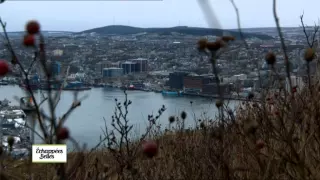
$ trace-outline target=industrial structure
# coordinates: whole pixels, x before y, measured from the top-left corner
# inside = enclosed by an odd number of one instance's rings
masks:
[[[138,59],[134,59],[126,61],[122,63],[120,63],[119,67],[123,69],[123,73],[125,74],[136,73],[140,73],[147,72],[148,70],[148,60],[143,58],[136,58]]]
[[[121,68],[104,68],[103,71],[103,76],[104,78],[108,78],[119,77],[123,75],[123,69]]]
[[[178,90],[183,90],[183,92],[187,93],[198,94],[215,95],[219,94],[217,84],[215,80],[214,75],[192,75],[191,73],[185,72],[173,72],[169,74],[169,80],[167,85],[171,88],[169,89]],[[232,89],[231,85],[227,83],[220,82],[220,89],[223,94],[229,94],[231,89]]]
[[[173,72],[169,74],[169,78],[168,85],[171,89],[175,89],[182,90],[183,88],[184,81],[184,77],[188,75],[190,73],[186,72]]]
[[[96,64],[96,68],[95,68],[97,72],[98,72],[102,75],[103,74],[103,70],[106,68],[117,68],[119,67],[119,63],[117,62],[103,61],[101,62]]]
[[[61,72],[61,63],[56,61],[52,61],[54,62],[51,62],[51,67],[52,75],[55,76],[59,76]]]

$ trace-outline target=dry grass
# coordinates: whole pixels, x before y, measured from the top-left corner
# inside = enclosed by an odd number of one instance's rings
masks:
[[[234,122],[226,113],[225,127],[217,126],[210,122],[205,121],[199,130],[180,130],[175,133],[168,131],[155,138],[159,145],[159,154],[152,158],[146,158],[140,150],[129,163],[120,165],[115,157],[108,148],[97,150],[91,153],[70,153],[68,156],[67,171],[69,175],[68,179],[97,179],[157,179],[161,180],[170,179],[248,179],[319,179],[320,143],[320,91],[320,84],[313,85],[312,95],[308,88],[284,98],[278,93],[267,102],[261,104],[253,103],[249,101],[242,105],[242,110],[237,111],[237,116]],[[31,170],[35,179],[53,179],[56,172],[53,164],[32,164]],[[27,162],[11,161],[7,159],[4,163],[6,167],[3,172],[17,176],[27,174]],[[79,163],[73,171],[68,168],[68,164],[74,164]],[[121,158],[125,159],[129,156],[125,154]],[[171,125],[176,127],[175,122]]]
[[[308,63],[308,84],[307,88],[299,87],[297,92],[286,92],[283,87],[275,92],[263,92],[263,97],[269,100],[258,103],[249,100],[243,103],[236,114],[224,106],[223,93],[220,89],[218,74],[216,70],[216,62],[231,41],[236,40],[232,37],[224,36],[215,42],[199,41],[198,49],[205,54],[212,65],[212,70],[216,78],[220,96],[216,104],[219,111],[219,116],[214,122],[204,119],[199,122],[199,126],[186,130],[184,124],[184,114],[172,120],[168,131],[162,132],[158,129],[157,121],[165,110],[164,106],[159,110],[158,115],[148,117],[150,124],[140,140],[132,141],[130,136],[132,127],[127,119],[128,107],[132,102],[126,98],[124,102],[116,102],[115,112],[110,123],[103,132],[104,136],[101,141],[104,147],[90,152],[83,151],[78,147],[78,152],[68,153],[68,162],[64,164],[32,164],[30,160],[14,160],[2,153],[0,169],[0,179],[31,179],[90,180],[94,179],[127,180],[149,180],[184,179],[188,180],[233,179],[320,179],[320,138],[320,84],[318,80],[310,78],[309,63],[317,57],[313,50]],[[40,110],[33,95],[32,89],[28,91],[35,103],[37,115],[33,119],[37,119],[46,143],[59,144],[60,140],[56,137],[70,113],[81,104],[75,93],[75,100],[70,108],[62,118],[55,117],[55,108],[61,93],[61,89],[55,98],[48,97],[51,112],[49,117]],[[48,85],[52,74],[47,68],[44,45],[44,38],[39,32],[40,40],[39,48],[34,46],[35,56],[30,67],[36,62],[40,61],[47,75]],[[153,139],[158,143],[159,153],[152,158],[148,158],[142,153],[141,144],[145,138]],[[289,67],[289,62],[276,11],[276,1],[273,0],[273,10],[278,32],[281,39],[286,68],[287,77],[290,77]],[[0,21],[11,55],[26,78],[30,71],[26,71],[16,56],[6,32],[6,24]],[[240,28],[239,13],[235,3],[231,0],[237,14],[237,18],[240,34],[248,51],[249,49]],[[310,37],[306,34],[308,44],[312,49],[315,35]],[[273,66],[276,60],[272,61],[266,59],[276,77],[278,74]],[[44,125],[46,116],[52,129],[46,129]],[[272,79],[283,85],[283,78]],[[290,78],[289,82],[289,90],[293,89]],[[314,33],[318,31],[317,26]],[[72,141],[72,137],[67,138]]]

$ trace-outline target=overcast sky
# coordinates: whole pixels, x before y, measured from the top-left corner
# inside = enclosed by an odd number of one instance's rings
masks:
[[[36,1],[20,0],[8,0],[0,6],[0,17],[8,23],[7,27],[8,31],[23,31],[25,22],[31,19],[37,19],[41,24],[43,30],[81,31],[92,28],[110,25],[127,25],[141,27],[170,27],[182,25],[189,26],[208,27],[203,14],[196,0],[164,0],[160,1],[152,0],[120,0],[82,1],[78,0],[70,1],[54,1],[40,0]],[[278,0],[278,13],[280,20],[281,26],[298,26],[300,22],[299,16],[304,10],[305,14],[305,21],[307,25],[313,25],[320,17],[320,0]],[[241,16],[241,23],[243,27],[275,27],[272,11],[272,0],[235,0],[238,6]],[[234,10],[229,0],[209,0],[223,28],[227,29],[232,28],[236,28],[236,18]]]

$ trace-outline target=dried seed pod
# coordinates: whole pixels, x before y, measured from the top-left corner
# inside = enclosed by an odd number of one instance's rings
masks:
[[[206,127],[204,122],[201,122],[200,124],[200,128],[203,129],[207,128]]]
[[[28,34],[24,36],[23,40],[23,44],[28,47],[35,46],[35,39],[34,35],[32,35]]]
[[[276,55],[274,53],[270,52],[266,54],[265,59],[267,63],[267,64],[272,65],[274,65],[276,61]]]
[[[182,111],[180,115],[180,116],[183,120],[186,119],[187,115],[188,114],[184,111]]]
[[[248,95],[248,99],[250,100],[254,98],[254,95],[251,91]]]
[[[33,35],[39,33],[40,29],[40,25],[37,21],[33,20],[32,20],[27,23],[25,29],[26,27],[26,30],[28,33]]]
[[[221,100],[217,100],[216,103],[216,107],[219,108],[223,105],[223,102]]]
[[[212,42],[208,42],[207,45],[207,49],[211,51],[215,51],[219,50],[219,49],[224,47],[225,45],[225,43],[221,40],[217,40],[219,41]]]
[[[57,133],[57,139],[60,140],[64,140],[69,138],[69,133],[70,135],[68,128],[64,127],[63,127],[59,129]]]
[[[12,147],[14,143],[14,137],[10,136],[7,138],[7,142],[10,148],[11,147]]]
[[[226,42],[233,41],[235,40],[235,37],[231,36],[222,36],[222,38],[221,39]]]
[[[315,53],[314,49],[310,48],[307,48],[304,55],[304,59],[308,62],[311,62],[315,57]]]
[[[258,123],[254,120],[246,120],[244,123],[244,129],[247,134],[255,134],[258,128]]]
[[[208,41],[206,40],[208,39],[200,39],[197,44],[198,44],[198,50],[200,51],[204,51],[206,49]]]
[[[174,116],[170,116],[168,119],[169,121],[169,123],[173,123],[175,121],[175,117]]]
[[[262,140],[260,139],[256,141],[256,148],[259,150],[263,148],[264,148],[265,144],[266,143]]]

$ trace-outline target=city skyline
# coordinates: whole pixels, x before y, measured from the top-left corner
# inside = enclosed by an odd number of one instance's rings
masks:
[[[203,27],[209,27],[196,0],[191,0],[187,2],[182,0],[168,0],[158,1],[154,0],[134,1],[122,1],[118,0],[108,1],[43,1],[21,1],[7,1],[0,5],[0,16],[7,24],[7,31],[23,31],[26,21],[33,19],[38,20],[41,24],[43,30],[60,31],[72,31],[77,32],[89,29],[111,25],[125,25],[137,27],[169,27],[180,26]],[[277,2],[277,9],[281,26],[286,27],[296,27],[300,25],[300,21],[299,17],[304,11],[304,16],[305,24],[312,25],[317,22],[320,14],[316,7],[320,7],[320,2],[315,0],[310,0],[307,2],[295,2],[287,0],[282,0]],[[235,1],[240,11],[241,24],[243,28],[266,27],[274,27],[275,25],[272,10],[272,0],[257,1],[255,0],[246,0],[245,2]],[[237,28],[237,24],[235,12],[229,0],[225,1],[219,0],[211,0],[211,4],[220,23],[223,29],[233,29]]]

